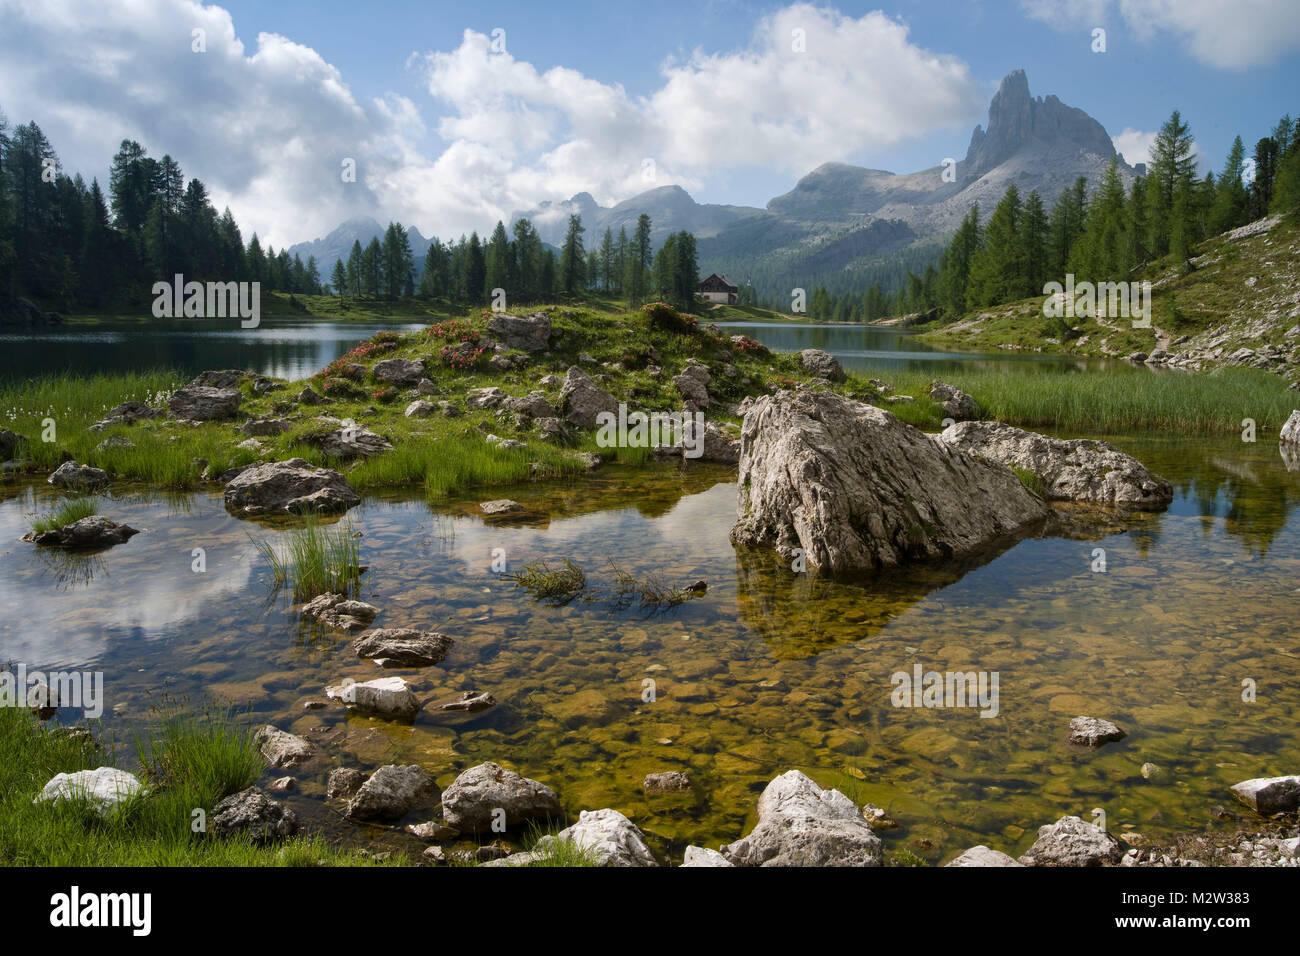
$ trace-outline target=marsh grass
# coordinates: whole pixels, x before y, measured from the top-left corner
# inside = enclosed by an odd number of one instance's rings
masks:
[[[623,607],[635,600],[642,608],[665,608],[677,606],[697,596],[698,592],[689,588],[679,587],[669,584],[662,573],[655,572],[644,578],[638,578],[622,569],[611,560],[610,566],[614,579],[615,603]]]
[[[517,574],[502,574],[503,578],[514,582],[538,600],[543,600],[559,605],[568,603],[584,591],[587,585],[586,577],[582,569],[569,559],[565,559],[562,566],[553,569],[546,561],[530,562]]]
[[[254,544],[272,571],[273,587],[278,590],[291,583],[295,602],[306,601],[325,593],[340,593],[352,599],[359,593],[361,572],[359,546],[351,524],[347,522],[332,528],[322,527],[315,516],[307,516],[304,527],[290,530],[287,543],[280,550],[268,539],[254,539]]]
[[[203,810],[210,820],[212,808],[222,797],[250,785],[264,769],[246,731],[236,728],[229,712],[218,709],[190,717],[167,717],[149,741],[136,743],[145,768],[141,772],[147,793],[122,803],[116,811],[102,818],[83,801],[62,801],[55,805],[32,802],[47,781],[57,774],[121,764],[114,742],[96,734],[98,728],[70,733],[67,728],[39,721],[27,708],[0,708],[0,866],[274,866],[375,865],[372,861],[356,853],[331,846],[319,837],[293,839],[276,846],[259,847],[246,840],[193,831],[194,809]],[[395,857],[390,864],[405,863],[405,857]]]
[[[1010,375],[992,371],[960,371],[943,375],[943,380],[971,394],[981,406],[983,417],[1022,427],[1045,427],[1067,431],[1112,433],[1150,431],[1207,435],[1241,432],[1243,418],[1253,418],[1260,432],[1277,434],[1294,407],[1295,398],[1281,378],[1255,369],[1230,368],[1208,373],[1119,369],[1106,372],[1068,372],[1060,370],[1041,370]],[[931,376],[925,373],[896,373],[891,380],[898,392],[917,396],[918,406],[885,406],[893,413],[912,424],[925,425],[915,418],[932,417],[931,426],[938,427],[943,414],[937,405],[921,403]]]
[[[81,497],[61,501],[52,512],[39,517],[33,522],[32,531],[37,534],[64,527],[84,518],[97,514],[99,510],[98,504],[91,498]]]

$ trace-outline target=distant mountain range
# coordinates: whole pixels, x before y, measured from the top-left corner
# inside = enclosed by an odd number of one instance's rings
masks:
[[[582,216],[588,246],[598,243],[606,228],[633,232],[639,215],[650,214],[656,247],[671,232],[688,230],[697,236],[701,273],[721,272],[742,283],[752,283],[762,296],[785,295],[791,287],[825,285],[833,292],[863,289],[870,280],[893,286],[907,267],[920,272],[976,201],[985,220],[1012,180],[1024,195],[1036,188],[1047,207],[1081,175],[1095,184],[1115,154],[1111,138],[1099,123],[1082,110],[1065,105],[1055,96],[1032,98],[1025,72],[1019,69],[1005,76],[989,106],[987,129],[976,125],[963,160],[906,174],[827,162],[801,178],[790,191],[769,201],[765,208],[698,203],[678,185],[661,186],[609,207],[602,207],[587,193],[513,214],[510,223],[527,216],[548,245],[561,245],[570,213]],[[346,257],[355,238],[364,244],[384,230],[374,219],[354,219],[323,238],[291,247],[290,254],[315,254],[323,277],[328,277],[336,258]],[[429,243],[413,226],[407,233],[420,266]],[[1137,171],[1121,159],[1120,174],[1128,183]]]

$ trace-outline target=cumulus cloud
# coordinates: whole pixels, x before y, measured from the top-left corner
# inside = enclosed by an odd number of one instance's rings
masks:
[[[604,204],[671,182],[696,190],[716,174],[749,166],[800,174],[823,162],[849,159],[976,118],[982,105],[977,84],[961,60],[917,47],[904,24],[876,11],[856,18],[800,2],[762,17],[742,49],[721,53],[698,52],[662,63],[660,84],[640,96],[562,65],[545,70],[493,48],[492,37],[467,29],[455,50],[415,53],[408,62],[430,94],[417,102],[391,93],[373,100],[356,97],[339,71],[314,50],[277,34],[262,33],[246,48],[228,11],[193,0],[0,0],[0,102],[15,123],[36,118],[58,150],[67,168],[103,176],[122,138],[138,139],[156,157],[168,152],[208,185],[218,206],[229,204],[244,228],[277,246],[322,234],[350,215],[396,218],[445,237],[485,227],[517,210],[587,191]],[[357,163],[357,182],[344,182],[339,169],[348,157]],[[192,52],[195,29],[203,29],[207,52]],[[427,152],[430,129],[443,140],[436,155]]]
[[[1230,4],[1217,0],[1037,0],[1022,0],[1022,8],[1031,16],[1063,29],[1105,26],[1115,13],[1138,39],[1145,42],[1164,32],[1179,38],[1196,59],[1215,68],[1237,70],[1269,64],[1285,53],[1300,49],[1300,5],[1293,0],[1235,0]]]
[[[1117,152],[1122,154],[1126,162],[1131,165],[1137,163],[1150,163],[1150,151],[1155,141],[1157,134],[1153,132],[1145,132],[1127,127],[1122,132],[1111,137],[1113,144]]]

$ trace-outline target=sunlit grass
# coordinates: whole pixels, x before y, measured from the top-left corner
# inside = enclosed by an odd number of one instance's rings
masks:
[[[37,534],[61,528],[98,513],[98,505],[93,499],[84,497],[64,500],[51,512],[40,517],[33,522],[32,531]]]
[[[279,548],[266,538],[254,541],[259,552],[267,562],[273,574],[273,586],[278,589],[292,583],[295,602],[307,601],[321,594],[340,593],[353,598],[359,592],[361,571],[358,541],[349,522],[332,528],[323,528],[315,517],[308,516],[305,527],[289,530],[287,543]]]

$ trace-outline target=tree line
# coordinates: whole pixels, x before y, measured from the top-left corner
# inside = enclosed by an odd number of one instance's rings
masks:
[[[868,321],[885,316],[936,311],[947,316],[1043,294],[1044,283],[1073,273],[1079,281],[1104,282],[1128,281],[1145,265],[1169,256],[1179,268],[1189,269],[1190,249],[1203,240],[1272,213],[1287,212],[1300,207],[1300,129],[1288,114],[1256,144],[1248,162],[1241,136],[1235,137],[1221,172],[1197,178],[1192,132],[1177,110],[1159,129],[1145,175],[1138,176],[1126,187],[1115,157],[1091,192],[1083,176],[1067,187],[1048,210],[1036,189],[1024,197],[1013,181],[983,225],[977,204],[971,208],[935,264],[918,276],[909,269],[900,288],[890,294],[873,285],[866,292],[836,296],[819,288],[810,299],[809,316],[821,320]]]

